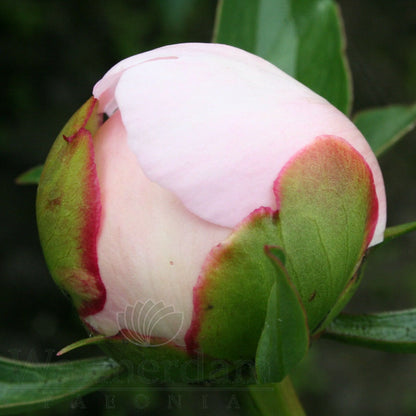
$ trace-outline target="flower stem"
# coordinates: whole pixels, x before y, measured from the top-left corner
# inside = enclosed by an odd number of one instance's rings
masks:
[[[305,416],[305,413],[300,403],[291,381],[289,377],[286,377],[282,382],[278,383],[259,385],[261,384],[251,385],[249,389],[252,397],[259,411],[262,416]]]

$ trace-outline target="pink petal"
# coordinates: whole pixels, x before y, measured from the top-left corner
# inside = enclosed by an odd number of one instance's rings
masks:
[[[238,49],[223,45],[207,44],[183,44],[162,48],[134,57],[111,70],[95,88],[94,94],[107,102],[106,107],[119,107],[127,133],[129,145],[137,157],[147,177],[175,194],[191,212],[205,220],[224,227],[233,228],[252,211],[260,206],[276,207],[272,189],[273,183],[282,168],[291,157],[320,135],[332,135],[344,138],[366,159],[373,173],[380,210],[380,214],[372,244],[380,243],[384,231],[386,206],[382,176],[376,159],[362,135],[346,117],[322,98],[266,61]]]
[[[120,329],[117,323],[117,314],[124,312],[127,306],[150,300],[155,303],[162,301],[165,306],[173,306],[175,312],[183,314],[182,328],[170,327],[165,320],[152,329],[151,336],[167,338],[176,336],[174,340],[178,345],[184,345],[184,336],[191,322],[193,305],[193,287],[197,281],[200,269],[211,248],[227,237],[230,230],[206,222],[188,212],[172,193],[151,182],[143,175],[136,158],[127,145],[126,135],[118,111],[106,122],[94,137],[96,162],[102,197],[102,226],[98,243],[98,257],[100,274],[107,292],[107,301],[102,311],[85,319],[98,332],[108,335],[115,335]],[[133,327],[126,329],[137,330]]]

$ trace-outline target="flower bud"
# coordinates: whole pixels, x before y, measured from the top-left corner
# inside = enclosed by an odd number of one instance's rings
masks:
[[[383,180],[377,161],[365,139],[351,121],[321,97],[261,58],[229,46],[214,44],[179,44],[165,47],[131,57],[117,64],[95,85],[92,98],[75,114],[58,136],[47,159],[38,190],[37,213],[41,242],[50,271],[57,284],[70,294],[81,318],[91,332],[109,337],[105,348],[120,360],[133,356],[139,361],[145,357],[188,360],[201,356],[233,362],[253,358],[264,323],[268,297],[275,278],[274,266],[263,250],[265,246],[278,245],[285,253],[285,267],[302,300],[311,334],[342,306],[367,248],[382,241],[385,226],[386,208]]]

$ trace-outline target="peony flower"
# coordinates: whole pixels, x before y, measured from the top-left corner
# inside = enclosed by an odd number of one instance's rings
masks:
[[[47,263],[56,282],[71,295],[82,319],[91,332],[104,335],[120,342],[123,336],[139,346],[152,345],[184,352],[191,357],[199,354],[226,359],[253,358],[265,318],[267,299],[275,277],[272,263],[263,250],[266,245],[277,245],[285,251],[285,266],[302,300],[311,334],[315,331],[345,303],[351,281],[355,279],[366,249],[382,241],[387,216],[383,179],[376,159],[364,137],[347,117],[315,93],[263,59],[233,47],[215,44],[180,44],[161,48],[125,59],[111,69],[94,87],[93,96],[70,120],[58,137],[48,157],[38,190],[37,211],[40,237]]]

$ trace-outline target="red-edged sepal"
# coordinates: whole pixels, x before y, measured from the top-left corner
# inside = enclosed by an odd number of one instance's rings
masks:
[[[47,158],[39,184],[37,196],[37,217],[40,240],[49,269],[56,283],[70,295],[81,316],[86,316],[102,309],[106,298],[106,292],[99,275],[97,255],[97,240],[100,227],[101,206],[99,186],[95,164],[92,137],[102,122],[102,117],[97,113],[98,101],[91,98],[73,115],[58,136]]]

